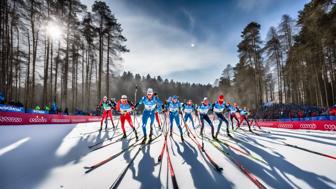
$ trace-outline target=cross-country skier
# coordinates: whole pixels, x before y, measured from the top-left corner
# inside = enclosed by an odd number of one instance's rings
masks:
[[[237,115],[237,114],[239,111],[239,109],[237,103],[234,103],[233,107],[229,102],[228,107],[230,113],[229,114],[229,115],[232,126],[232,130],[234,130],[233,121],[234,118],[237,122],[237,125],[239,125],[239,121]]]
[[[101,101],[100,100],[99,106],[102,107],[103,111],[102,116],[100,127],[100,129],[99,131],[103,130],[102,129],[102,125],[104,120],[106,119],[106,122],[109,116],[112,123],[113,127],[114,127],[113,119],[112,114],[112,108],[114,108],[114,107],[113,103],[110,100],[109,101],[105,95]],[[107,123],[105,126],[105,129],[107,129]]]
[[[188,100],[186,104],[185,102],[182,106],[182,110],[184,113],[184,121],[186,124],[189,119],[190,119],[192,123],[192,126],[195,130],[194,123],[192,115],[192,112],[196,111],[195,110],[195,108],[192,102],[192,100]]]
[[[224,116],[224,112],[227,108],[227,106],[225,102],[224,101],[224,95],[220,95],[217,100],[213,105],[212,107],[214,112],[216,116],[219,121],[218,128],[217,126],[217,131],[215,137],[217,139],[220,129],[221,126],[224,121],[226,125],[226,127],[227,135],[231,137],[230,133],[229,132],[229,123],[225,117]]]
[[[184,142],[183,135],[182,128],[181,128],[179,115],[181,111],[181,104],[178,100],[178,97],[176,96],[174,96],[170,99],[172,100],[167,100],[167,104],[165,109],[169,112],[170,126],[170,136],[172,136],[173,126],[174,120],[180,132],[182,142],[183,140]]]
[[[160,130],[161,128],[161,123],[159,115],[160,112],[162,112],[162,107],[160,106],[158,106],[155,112],[155,118],[158,124],[159,128]],[[157,98],[159,98],[157,93],[155,91],[154,96]]]
[[[120,120],[123,133],[123,138],[126,138],[126,132],[124,127],[125,123],[125,120],[127,120],[127,121],[133,130],[135,134],[137,140],[138,139],[137,132],[134,127],[132,121],[130,112],[135,109],[133,103],[128,100],[126,95],[122,95],[120,100],[118,102],[116,106],[116,110],[120,113]]]
[[[201,122],[201,128],[200,135],[203,136],[204,123],[204,119],[211,127],[211,129],[212,137],[215,138],[214,133],[214,128],[213,124],[210,119],[208,115],[208,113],[211,108],[211,104],[209,102],[207,97],[204,97],[203,101],[202,102],[198,107],[197,110],[199,114]]]
[[[156,109],[158,106],[162,106],[162,101],[158,98],[154,96],[153,95],[153,90],[152,88],[148,88],[147,93],[147,95],[142,97],[138,103],[137,103],[135,107],[136,109],[139,105],[144,104],[144,109],[142,117],[142,128],[144,136],[142,143],[145,143],[147,139],[146,124],[147,126],[148,119],[150,119],[150,130],[149,139],[151,142],[152,136],[152,132],[154,120],[155,113]]]
[[[248,118],[249,113],[246,107],[244,107],[244,108],[240,110],[240,119],[237,129],[240,127],[244,120],[245,122],[246,120],[247,126],[248,124],[249,130],[250,132],[254,132],[251,130],[250,124]]]

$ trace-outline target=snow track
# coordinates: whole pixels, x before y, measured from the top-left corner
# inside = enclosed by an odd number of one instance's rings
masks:
[[[84,167],[92,165],[116,154],[133,143],[136,139],[119,141],[95,151],[91,151],[88,147],[105,140],[110,137],[115,136],[112,140],[104,141],[102,145],[115,141],[120,138],[121,129],[104,131],[100,133],[95,131],[99,128],[99,122],[68,125],[46,125],[12,126],[0,127],[0,187],[5,189],[28,188],[109,188],[121,173],[138,150],[139,146],[123,153],[100,167],[86,174]],[[230,145],[217,143],[222,150],[237,161],[260,181],[264,185],[268,188],[336,188],[336,160],[284,145],[283,142],[295,145],[332,156],[336,156],[336,132],[310,132],[302,130],[268,129],[264,131],[255,131],[258,135],[250,133],[243,127],[232,134],[235,139],[229,139],[224,131],[225,125],[223,125],[219,139]],[[186,142],[182,143],[180,137],[176,135],[167,138],[167,144],[179,188],[258,188],[255,184],[226,156],[208,141],[204,139],[205,149],[214,161],[223,168],[222,172],[215,171],[204,155],[195,144],[185,133],[184,138]],[[167,165],[166,152],[160,164],[157,160],[163,144],[164,136],[162,135],[147,146],[143,147],[129,168],[118,188],[173,188]],[[210,127],[205,125],[205,135],[210,136]],[[142,129],[138,128],[139,140],[142,136]],[[127,132],[131,132],[130,126],[126,125]],[[178,133],[178,128],[174,125],[173,130]],[[132,138],[135,134],[130,134],[127,138]]]

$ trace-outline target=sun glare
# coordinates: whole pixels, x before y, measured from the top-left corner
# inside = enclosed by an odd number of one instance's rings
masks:
[[[54,39],[60,39],[62,35],[62,31],[61,27],[57,24],[53,22],[49,22],[46,28],[46,30],[49,36]]]

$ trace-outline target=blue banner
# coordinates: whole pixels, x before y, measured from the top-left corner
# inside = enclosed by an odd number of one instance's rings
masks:
[[[25,112],[23,107],[12,106],[10,105],[0,104],[0,111],[5,112]]]
[[[39,110],[29,109],[28,108],[27,113],[43,114],[49,114],[49,112],[45,110]]]

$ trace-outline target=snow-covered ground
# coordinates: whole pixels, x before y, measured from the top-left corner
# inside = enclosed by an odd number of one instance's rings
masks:
[[[0,188],[6,189],[33,188],[51,189],[56,188],[109,188],[122,172],[138,150],[139,146],[134,147],[133,150],[125,152],[98,168],[86,174],[84,167],[93,165],[119,152],[124,148],[136,141],[134,140],[123,140],[90,153],[89,146],[113,136],[117,136],[113,140],[120,138],[121,129],[98,133],[99,123],[91,123],[68,125],[46,125],[12,126],[0,127]],[[223,144],[215,143],[255,176],[264,185],[268,188],[336,188],[336,160],[287,146],[282,143],[294,144],[307,149],[327,154],[336,157],[336,132],[299,131],[280,129],[263,129],[268,132],[255,131],[260,135],[254,135],[240,129],[233,134],[234,140],[227,137],[224,131],[224,124],[223,129],[219,138],[226,142],[230,148]],[[217,172],[192,140],[185,135],[185,143],[182,143],[180,137],[176,135],[168,139],[168,147],[179,188],[258,188],[255,184],[227,157],[206,140],[204,140],[204,149],[218,165],[223,168],[223,172]],[[158,163],[157,159],[163,144],[163,137],[161,136],[149,145],[140,150],[139,154],[129,168],[118,188],[142,188],[146,189],[153,188],[173,188],[167,165],[167,157],[164,153],[162,164]],[[206,125],[205,130],[207,136],[211,136],[210,131],[210,126]],[[138,134],[142,137],[142,130],[138,127]],[[127,131],[131,132],[130,127],[126,124]],[[178,134],[178,129],[174,126],[174,131]],[[107,140],[104,144],[111,142]],[[132,138],[133,134],[127,137]],[[154,131],[154,136],[158,133]]]

